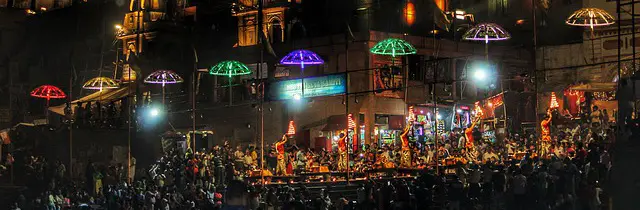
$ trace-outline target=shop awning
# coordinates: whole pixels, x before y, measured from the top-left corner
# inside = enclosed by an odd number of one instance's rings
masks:
[[[346,115],[332,115],[327,118],[326,124],[322,131],[332,131],[343,130],[347,128],[347,119]]]
[[[570,87],[571,90],[581,91],[590,92],[601,92],[612,91],[616,90],[617,84],[612,82],[608,83],[600,83],[592,82],[594,83],[589,83],[577,85]]]
[[[116,89],[107,89],[100,91],[96,92],[81,98],[71,102],[72,106],[72,111],[74,110],[78,103],[83,103],[91,101],[93,102],[98,101],[104,102],[108,102],[126,97],[129,93],[129,87],[123,87]],[[66,105],[62,103],[62,105],[51,107],[48,109],[52,112],[62,115],[64,115],[64,109]]]

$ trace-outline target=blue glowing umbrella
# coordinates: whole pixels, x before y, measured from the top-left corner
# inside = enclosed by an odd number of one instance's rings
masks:
[[[313,52],[308,50],[296,50],[291,52],[280,60],[280,63],[284,65],[300,65],[303,70],[305,64],[310,65],[315,65],[324,64],[324,61],[320,56]]]

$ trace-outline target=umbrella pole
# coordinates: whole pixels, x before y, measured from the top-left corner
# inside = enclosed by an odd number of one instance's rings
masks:
[[[165,103],[165,84],[163,81],[162,86],[162,104],[164,107]]]
[[[231,86],[232,79],[230,75],[228,79],[229,91],[229,106],[231,106],[233,101],[232,94],[232,84]]]
[[[50,99],[51,98],[47,97],[47,101],[45,109],[45,113],[46,123],[49,124],[49,113],[48,111]]]

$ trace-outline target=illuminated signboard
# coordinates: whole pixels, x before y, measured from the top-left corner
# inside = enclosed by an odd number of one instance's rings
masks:
[[[271,96],[276,100],[284,100],[293,99],[301,96],[305,98],[321,96],[344,94],[346,90],[346,78],[345,74],[337,74],[333,75],[330,75],[318,77],[306,78],[304,80],[304,92],[303,90],[302,79],[287,80],[274,83],[271,88]]]

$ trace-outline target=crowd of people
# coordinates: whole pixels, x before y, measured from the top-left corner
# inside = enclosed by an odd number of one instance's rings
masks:
[[[456,129],[441,136],[437,142],[409,143],[404,135],[398,144],[379,145],[375,143],[355,149],[346,149],[344,143],[333,150],[302,149],[290,144],[286,136],[270,148],[265,148],[264,163],[256,146],[232,147],[229,143],[198,151],[169,150],[143,173],[136,174],[134,169],[127,170],[126,163],[107,164],[87,163],[82,177],[68,177],[65,165],[59,161],[48,161],[42,157],[26,156],[15,164],[22,164],[28,189],[20,194],[14,205],[14,209],[62,209],[81,206],[115,209],[218,209],[225,205],[230,186],[241,182],[249,193],[243,198],[250,209],[266,209],[272,207],[287,209],[413,209],[447,208],[452,209],[600,209],[606,202],[606,186],[612,161],[608,151],[615,132],[613,128],[588,121],[553,127],[549,141],[541,146],[539,136],[510,134],[497,141],[472,137],[465,131]],[[263,180],[266,185],[245,182],[248,177],[299,177],[311,172],[347,172],[352,173],[353,184],[358,186],[356,197],[333,193],[330,182],[342,181],[333,177],[324,181],[327,187],[318,194],[310,192],[303,181],[281,185],[272,184]],[[411,178],[369,177],[370,172],[380,169],[400,169],[414,169],[418,175]]]

